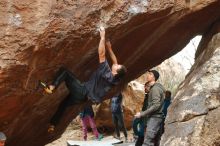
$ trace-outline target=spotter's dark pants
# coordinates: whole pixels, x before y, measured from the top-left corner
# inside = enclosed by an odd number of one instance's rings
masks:
[[[115,130],[118,137],[120,137],[120,126],[122,129],[125,137],[127,138],[127,131],[124,123],[124,119],[123,112],[119,113],[112,113],[112,119],[115,126]]]
[[[150,117],[147,121],[147,126],[144,142],[142,146],[155,146],[155,139],[160,129],[162,121],[163,121],[163,118],[155,117]]]

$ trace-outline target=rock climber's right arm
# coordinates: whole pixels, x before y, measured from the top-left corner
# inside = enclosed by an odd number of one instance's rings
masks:
[[[99,63],[101,63],[105,61],[106,60],[105,51],[105,31],[104,27],[100,27],[100,31],[99,29],[100,33],[100,38],[101,36],[98,49],[99,59]]]

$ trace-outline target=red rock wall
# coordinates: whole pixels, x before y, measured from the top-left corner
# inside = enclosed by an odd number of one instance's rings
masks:
[[[119,1],[121,0],[107,0],[103,1],[97,0],[90,1],[82,0],[73,1],[69,0],[53,0],[49,1],[43,0],[1,0],[0,5],[0,94],[0,130],[6,133],[8,137],[7,145],[11,146],[20,145],[27,146],[34,145],[39,146],[49,142],[59,137],[67,125],[77,114],[79,107],[70,108],[56,132],[52,135],[48,135],[46,130],[48,125],[49,120],[56,110],[57,107],[68,92],[64,86],[60,87],[55,94],[48,96],[42,94],[42,92],[36,89],[39,78],[50,83],[55,73],[60,66],[65,66],[70,69],[83,81],[85,81],[98,64],[97,51],[99,36],[97,29],[102,23],[107,29],[107,35],[111,36],[114,50],[119,59],[119,62],[126,65],[129,72],[123,84],[124,84],[145,72],[145,70],[151,68],[182,49],[193,36],[205,32],[220,16],[220,2],[217,0],[182,1],[178,0],[161,0],[157,1],[145,0],[141,1],[137,0]]]

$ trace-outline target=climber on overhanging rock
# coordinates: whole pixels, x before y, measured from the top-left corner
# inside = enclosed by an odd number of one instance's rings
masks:
[[[105,41],[105,31],[104,27],[100,27],[100,31],[99,29],[101,39],[100,40],[98,49],[99,59],[99,65],[98,69],[94,72],[88,81],[84,83],[82,83],[77,79],[73,73],[68,70],[64,68],[60,68],[60,69],[57,73],[57,75],[51,85],[45,87],[44,89],[46,93],[50,94],[59,86],[61,82],[65,82],[68,89],[69,89],[69,93],[67,97],[61,102],[58,108],[58,109],[51,119],[50,124],[48,131],[49,132],[53,132],[55,127],[59,122],[64,112],[68,106],[71,106],[78,103],[82,103],[88,100],[90,100],[94,103],[98,103],[102,102],[104,97],[109,90],[114,86],[118,84],[127,72],[125,66],[118,64],[117,58],[116,57],[112,49],[110,41]],[[111,69],[110,68],[106,58],[105,48],[105,44],[106,42],[107,49],[113,64]]]

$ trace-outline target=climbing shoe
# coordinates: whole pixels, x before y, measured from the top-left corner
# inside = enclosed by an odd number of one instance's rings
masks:
[[[123,142],[128,143],[128,139],[129,138],[125,137],[125,141]]]
[[[55,129],[55,126],[53,125],[49,125],[48,132],[49,133],[53,133]]]
[[[100,141],[105,137],[101,134],[100,133],[97,139],[99,141]]]
[[[116,139],[121,140],[120,136],[112,136]]]
[[[39,81],[39,84],[43,87],[45,92],[48,94],[52,94],[53,92],[52,91],[47,84],[41,81]]]

